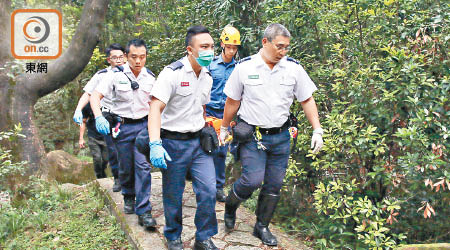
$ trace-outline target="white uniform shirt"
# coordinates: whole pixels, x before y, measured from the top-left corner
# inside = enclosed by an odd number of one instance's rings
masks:
[[[86,92],[90,95],[92,95],[92,93],[96,88],[98,85],[102,80],[104,78],[110,73],[112,73],[112,69],[111,66],[108,67],[95,73],[94,75],[85,86],[83,89]],[[101,106],[108,109],[111,109],[112,105],[112,101],[110,96],[104,96],[104,97],[101,101]]]
[[[95,90],[99,92],[104,96],[111,96],[112,102],[111,112],[125,118],[138,119],[145,117],[149,111],[150,93],[155,81],[155,77],[148,72],[146,68],[142,68],[137,78],[135,76],[132,72],[128,64],[124,64],[122,73],[115,68],[113,73],[107,75],[96,88]],[[132,80],[137,82],[140,87],[136,90],[131,89],[131,83],[127,76]]]
[[[166,106],[161,115],[161,128],[171,131],[186,133],[187,132],[196,132],[203,128],[205,123],[203,115],[204,110],[203,105],[209,103],[213,79],[206,67],[203,66],[198,78],[193,70],[188,58],[185,57],[179,60],[184,65],[174,70],[170,68],[173,64],[165,67],[159,75],[155,84],[152,90],[151,95],[166,104]]]
[[[289,109],[295,96],[299,102],[307,100],[317,88],[303,68],[297,61],[284,57],[271,70],[263,60],[259,53],[242,60],[236,67],[230,76],[224,88],[224,93],[230,98],[234,100],[241,100],[241,105],[237,114],[249,124],[265,128],[281,127],[287,120],[289,116]]]

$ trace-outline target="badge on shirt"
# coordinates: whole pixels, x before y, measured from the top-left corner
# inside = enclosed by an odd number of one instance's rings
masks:
[[[248,75],[248,79],[259,79],[259,75]]]
[[[119,84],[128,84],[128,81],[119,81]]]
[[[182,87],[189,86],[189,82],[181,82],[181,85]]]

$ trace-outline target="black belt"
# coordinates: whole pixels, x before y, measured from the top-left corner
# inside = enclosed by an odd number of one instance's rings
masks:
[[[187,140],[196,138],[200,137],[201,130],[196,132],[188,132],[184,133],[166,130],[165,129],[161,129],[161,133],[160,137],[162,138],[180,140]]]
[[[259,127],[259,130],[261,134],[271,135],[280,133],[284,130],[288,128],[290,123],[289,122],[289,118],[281,127],[269,128],[263,128]]]
[[[125,118],[124,116],[122,119],[122,123],[124,124],[128,124],[139,123],[145,121],[149,120],[148,119],[148,116],[145,116],[145,117],[137,119]]]
[[[223,114],[224,110],[225,109],[220,109],[209,107],[211,106],[206,106],[206,109],[210,109],[210,110],[218,112],[222,112]]]

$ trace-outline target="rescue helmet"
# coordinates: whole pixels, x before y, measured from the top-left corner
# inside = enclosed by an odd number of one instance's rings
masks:
[[[237,45],[241,45],[240,36],[240,32],[235,28],[231,26],[226,26],[222,32],[220,38],[220,39],[224,44]]]

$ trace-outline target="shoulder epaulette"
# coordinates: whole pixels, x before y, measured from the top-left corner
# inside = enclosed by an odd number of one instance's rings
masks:
[[[178,60],[179,61],[176,61],[167,66],[169,68],[173,70],[174,71],[179,69],[183,67],[184,66],[182,62]]]
[[[109,70],[105,69],[101,69],[103,70],[99,70],[96,74],[100,74],[105,73]]]
[[[124,69],[123,66],[117,66],[113,68],[113,72],[123,72]]]
[[[155,75],[150,69],[146,68],[148,74],[149,74],[154,77],[155,77]]]
[[[245,58],[244,58],[239,61],[238,63],[241,63],[252,59],[252,57],[250,56]]]
[[[300,63],[296,60],[294,58],[288,57],[287,56],[287,61],[293,62],[300,65]]]

